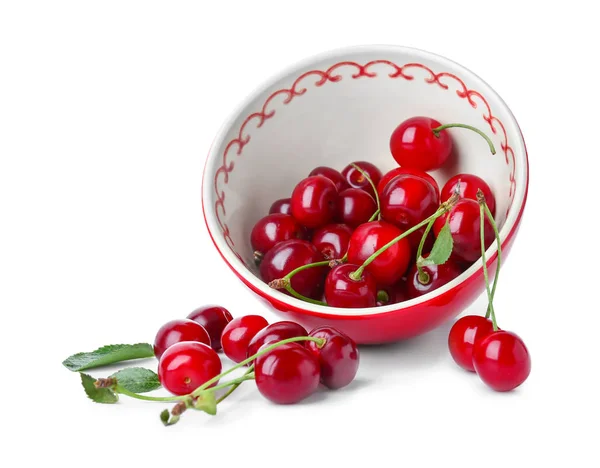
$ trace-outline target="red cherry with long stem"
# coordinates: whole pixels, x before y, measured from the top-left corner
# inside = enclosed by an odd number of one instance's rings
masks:
[[[170,346],[161,356],[158,367],[158,377],[164,388],[176,395],[185,395],[219,375],[221,371],[221,362],[215,351],[208,344],[197,342],[183,341]]]
[[[348,183],[351,187],[361,189],[367,191],[373,198],[377,198],[376,188],[382,176],[381,171],[376,166],[369,162],[365,161],[356,161],[345,167],[342,173]]]
[[[306,348],[296,343],[289,343],[281,346],[256,359],[255,364],[255,377],[257,388],[262,395],[271,401],[278,404],[293,404],[305,399],[317,390],[320,379],[320,368],[318,358]]]
[[[189,314],[187,318],[194,321],[204,327],[210,337],[211,347],[216,351],[221,350],[221,336],[224,329],[227,324],[232,321],[233,317],[227,309],[221,306],[215,305],[206,305],[196,309]]]
[[[375,280],[370,273],[365,271],[359,279],[351,279],[350,274],[355,272],[360,266],[347,263],[333,267],[327,276],[325,284],[325,300],[328,305],[332,307],[349,308],[360,308],[375,307],[377,300],[377,286]]]
[[[491,152],[495,155],[495,148],[487,135],[478,129],[468,125],[455,123],[443,125],[435,119],[422,116],[416,116],[403,121],[393,132],[390,139],[390,149],[393,157],[400,166],[417,169],[424,171],[437,169],[445,163],[451,153],[453,145],[450,135],[443,130],[455,127],[469,129],[479,134],[487,141]]]
[[[312,237],[312,243],[323,256],[326,259],[340,259],[345,255],[348,249],[349,241],[353,231],[348,225],[342,224],[330,224],[316,230]]]
[[[429,174],[427,172],[412,168],[402,167],[397,167],[387,172],[381,179],[377,186],[377,190],[380,196],[387,185],[391,180],[400,175],[409,175],[419,177],[424,179],[431,183],[437,193],[439,198],[440,192],[439,185],[433,177]],[[448,196],[440,198],[443,199],[448,199],[451,194],[448,195]]]
[[[454,243],[453,248],[452,259],[461,260],[471,263],[479,259],[481,255],[481,250],[479,245],[480,233],[480,223],[479,206],[476,201],[469,199],[461,199],[456,204],[449,212],[446,216],[442,216],[435,221],[433,228],[435,234],[437,237],[446,222],[448,222]],[[491,245],[494,239],[494,232],[492,226],[486,219],[484,232],[486,249]]]
[[[326,177],[319,175],[306,178],[299,182],[294,189],[291,199],[291,209],[293,217],[300,223],[309,228],[316,228],[329,223],[334,217],[336,213],[338,204],[338,192],[334,183]]]
[[[279,199],[274,202],[271,206],[269,210],[269,214],[274,214],[278,213],[291,215],[291,198],[282,198],[284,199]]]
[[[296,239],[279,243],[266,254],[260,264],[260,272],[262,280],[269,283],[282,278],[300,267],[323,261],[323,256],[318,251],[315,246],[306,241]],[[306,299],[320,296],[326,273],[327,261],[318,267],[309,267],[300,271],[291,278],[289,284],[293,290]]]
[[[319,359],[320,367],[320,381],[327,387],[331,389],[338,389],[346,386],[354,380],[358,370],[360,359],[359,351],[356,344],[350,337],[334,328],[328,326],[324,326],[315,329],[310,332],[309,336],[318,338],[322,338],[326,340],[325,346],[320,347],[313,341],[306,342],[305,346],[310,351]]]
[[[320,175],[325,177],[331,180],[335,185],[339,193],[340,192],[350,187],[349,186],[344,176],[338,171],[330,167],[324,166],[319,166],[314,169],[310,172],[309,176],[315,176]]]
[[[303,226],[290,215],[284,214],[270,214],[260,219],[254,226],[251,232],[251,245],[254,251],[255,261],[259,262],[269,250],[279,243],[292,239],[302,239],[305,235],[305,230]]]
[[[205,328],[193,320],[187,319],[177,319],[168,322],[159,329],[155,337],[154,344],[154,354],[159,359],[169,347],[179,342],[186,342],[191,341],[204,343],[210,347],[211,341],[209,334]]]
[[[493,332],[493,325],[491,321],[481,316],[475,315],[466,315],[455,322],[449,333],[448,341],[448,345],[451,356],[459,366],[468,371],[475,372],[473,361],[473,348],[475,343],[483,338]]]
[[[287,321],[280,321],[269,325],[256,334],[249,343],[247,353],[247,357],[251,356],[257,353],[261,347],[266,344],[270,344],[276,342],[289,338],[304,336],[308,334],[305,328],[295,322]]]
[[[441,193],[442,200],[450,197],[455,192],[459,193],[460,197],[475,200],[477,200],[477,194],[478,190],[482,191],[484,195],[486,203],[490,211],[494,216],[496,204],[495,198],[488,184],[481,178],[472,174],[461,173],[463,174],[458,174],[449,179],[443,187]]]
[[[250,342],[258,333],[269,325],[267,320],[261,316],[255,315],[248,315],[236,318],[227,324],[222,333],[221,340],[223,351],[228,358],[237,363],[243,361],[248,356],[248,347]]]
[[[360,225],[369,221],[377,210],[377,206],[376,202],[370,194],[362,189],[351,188],[342,191],[339,195],[339,202],[338,206],[337,219],[341,222],[353,227],[357,227]]]

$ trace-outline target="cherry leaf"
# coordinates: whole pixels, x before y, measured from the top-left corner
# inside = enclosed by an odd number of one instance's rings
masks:
[[[417,265],[421,267],[432,265],[440,265],[446,262],[450,257],[453,247],[453,240],[448,222],[446,222],[438,235],[431,251],[426,258],[420,257],[417,262]]]
[[[123,361],[142,358],[154,357],[153,347],[147,343],[139,343],[131,345],[126,344],[108,345],[91,352],[85,352],[74,354],[63,361],[63,365],[68,369],[72,371],[80,371],[107,365]]]
[[[118,402],[118,395],[114,393],[111,389],[107,388],[96,388],[95,384],[96,380],[88,374],[80,373],[82,385],[87,396],[92,400],[97,403],[109,404],[113,404]]]
[[[155,390],[161,387],[158,376],[156,373],[149,369],[138,367],[133,367],[120,370],[110,376],[116,379],[119,386],[135,393],[143,393]]]

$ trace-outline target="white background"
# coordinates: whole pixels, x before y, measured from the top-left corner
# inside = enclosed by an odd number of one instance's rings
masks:
[[[10,435],[1,441],[4,466],[24,466],[34,462],[66,467],[77,466],[268,466],[543,466],[551,460],[563,466],[598,466],[597,438],[598,392],[592,377],[598,377],[598,231],[589,223],[597,219],[598,121],[598,27],[583,1],[537,3],[514,1],[343,2],[310,1],[286,2],[24,1],[0,2],[0,299],[2,424]],[[300,59],[334,47],[367,43],[409,45],[445,55],[478,73],[507,101],[522,127],[529,150],[531,178],[528,204],[520,232],[500,281],[496,306],[501,326],[522,335],[532,354],[533,370],[529,380],[515,392],[497,395],[453,363],[445,346],[450,323],[425,336],[399,344],[362,350],[362,363],[356,383],[341,392],[322,393],[297,406],[278,407],[261,398],[251,383],[241,387],[214,416],[188,412],[177,426],[164,429],[157,416],[164,405],[122,399],[120,405],[97,405],[86,398],[76,376],[60,365],[65,356],[109,343],[151,341],[160,324],[211,301],[224,304],[236,315],[259,313],[276,320],[226,268],[210,242],[201,216],[200,183],[204,159],[216,130],[239,101],[270,75]],[[481,299],[468,312],[481,313],[485,305]]]

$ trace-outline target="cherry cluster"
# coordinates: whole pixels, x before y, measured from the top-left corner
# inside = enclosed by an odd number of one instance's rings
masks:
[[[359,353],[355,342],[346,335],[332,327],[319,327],[309,332],[296,322],[282,321],[270,324],[260,315],[247,315],[234,319],[225,308],[217,306],[207,306],[195,310],[185,319],[172,320],[161,327],[155,337],[154,346],[155,355],[159,359],[158,376],[163,387],[175,395],[185,397],[174,410],[173,415],[178,417],[185,408],[206,404],[206,399],[216,390],[229,387],[229,391],[214,404],[219,403],[244,381],[254,379],[259,392],[269,400],[279,404],[291,404],[303,400],[316,391],[320,383],[331,389],[339,389],[351,383],[357,373],[359,362]],[[246,373],[238,379],[219,384],[220,379],[233,370],[248,366]],[[237,365],[222,373],[221,357],[216,352],[221,349]]]
[[[276,200],[270,208],[269,214],[257,221],[251,232],[250,240],[262,279],[272,287],[311,303],[347,308],[360,308],[392,304],[424,295],[456,278],[481,256],[479,210],[476,194],[481,190],[491,211],[495,213],[495,198],[488,184],[478,176],[471,174],[457,174],[445,183],[441,191],[435,179],[426,172],[443,167],[453,149],[452,140],[446,129],[453,127],[467,128],[480,134],[488,141],[491,151],[495,151],[489,138],[475,128],[460,124],[442,124],[428,117],[413,117],[401,123],[390,136],[390,152],[399,165],[385,174],[369,161],[352,162],[340,172],[325,165],[314,169],[294,187],[290,198]],[[447,224],[454,244],[450,258],[442,262],[426,261],[441,231]],[[489,247],[494,239],[494,230],[487,219],[484,225],[485,246]]]

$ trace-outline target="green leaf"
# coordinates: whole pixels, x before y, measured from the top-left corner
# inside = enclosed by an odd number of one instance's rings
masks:
[[[418,265],[422,267],[430,265],[440,265],[446,262],[450,257],[453,247],[453,240],[448,222],[446,221],[444,227],[440,230],[432,249],[427,258],[420,257],[418,260]]]
[[[89,375],[84,373],[80,373],[81,377],[81,381],[85,392],[90,399],[97,403],[112,404],[117,403],[118,397],[113,391],[108,388],[96,388],[94,384],[97,380]]]
[[[68,369],[72,371],[79,371],[98,367],[123,361],[135,359],[153,357],[154,353],[151,345],[146,343],[132,344],[134,345],[121,344],[104,346],[92,352],[86,352],[74,354],[63,361],[63,365]]]
[[[217,409],[216,399],[214,391],[209,391],[204,393],[198,398],[194,404],[194,408],[205,412],[210,415],[216,415]]]
[[[149,369],[138,367],[133,367],[120,370],[110,376],[117,379],[118,386],[135,393],[143,393],[155,390],[161,387],[157,374]]]

